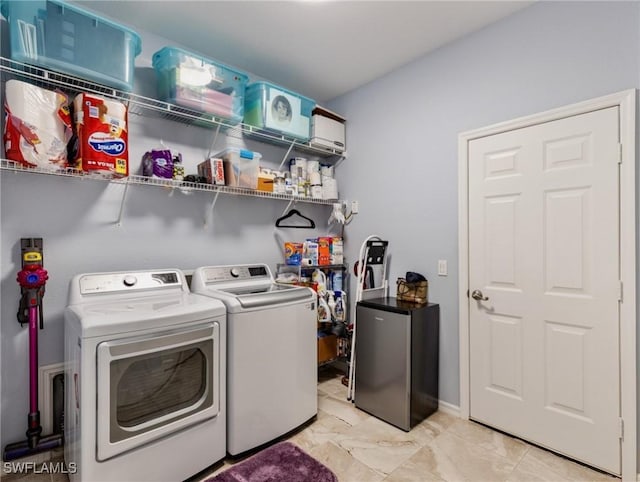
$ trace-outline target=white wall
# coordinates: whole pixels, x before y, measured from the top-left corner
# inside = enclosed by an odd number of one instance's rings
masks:
[[[214,196],[210,193],[185,194],[147,186],[129,186],[122,226],[116,226],[124,187],[104,182],[1,171],[0,176],[0,247],[0,278],[1,429],[0,445],[23,440],[25,436],[28,410],[28,329],[15,322],[20,292],[15,276],[20,268],[20,237],[44,237],[44,262],[49,275],[44,302],[45,329],[40,332],[40,366],[63,361],[64,312],[70,278],[77,273],[122,270],[176,268],[189,269],[205,265],[261,262],[268,263],[273,270],[282,259],[281,241],[302,241],[307,237],[326,234],[330,207],[298,203],[295,208],[316,221],[317,230],[275,228],[274,223],[286,207],[288,202],[269,199],[222,195],[218,198],[211,224],[205,229],[203,223]],[[204,128],[182,125],[168,120],[130,115],[130,173],[139,175],[142,154],[162,139],[167,147],[182,152],[186,173],[195,173],[197,163],[204,159],[213,139],[213,132]],[[136,60],[135,88],[138,93],[155,96],[155,78],[151,66],[152,54],[165,45],[176,45],[170,41],[137,30],[143,37],[143,52]],[[247,141],[246,146],[262,153],[267,167],[277,167],[287,149]],[[223,136],[216,144],[214,153],[226,146]],[[235,145],[243,139],[229,139]]]
[[[423,273],[429,279],[429,299],[441,305],[440,366],[440,399],[455,405],[459,405],[459,390],[457,217],[457,136],[461,132],[622,90],[640,87],[640,4],[629,2],[540,2],[499,22],[433,53],[330,103],[329,107],[348,118],[348,158],[340,168],[347,182],[342,197],[359,200],[361,213],[349,227],[347,257],[354,260],[360,241],[373,232],[389,239],[392,259],[389,279],[395,294],[395,280],[409,270]],[[437,277],[437,259],[448,259],[449,277]]]

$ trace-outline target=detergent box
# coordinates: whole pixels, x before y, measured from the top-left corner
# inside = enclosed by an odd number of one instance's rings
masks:
[[[101,173],[118,177],[127,177],[129,172],[128,162],[127,106],[121,102],[93,94],[81,93],[74,98],[74,118],[78,141],[78,146],[75,158],[76,168],[88,172]]]

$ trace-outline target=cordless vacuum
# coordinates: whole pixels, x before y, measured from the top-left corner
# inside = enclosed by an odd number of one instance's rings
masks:
[[[38,407],[38,328],[43,329],[43,321],[42,300],[45,290],[45,284],[48,278],[48,273],[43,267],[43,245],[42,238],[21,238],[21,247],[22,268],[17,275],[17,280],[21,288],[21,298],[17,318],[21,325],[28,322],[29,328],[29,353],[30,409],[28,416],[28,428],[26,432],[27,440],[7,445],[4,450],[3,459],[7,461],[53,449],[62,446],[63,442],[61,434],[41,436],[42,428],[40,422],[40,413]]]

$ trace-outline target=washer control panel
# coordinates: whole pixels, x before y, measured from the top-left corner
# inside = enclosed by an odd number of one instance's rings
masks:
[[[204,272],[206,283],[211,283],[231,281],[241,281],[261,279],[270,280],[271,276],[269,269],[266,265],[253,265],[249,266],[246,265],[242,266],[225,266],[209,267],[204,269]]]
[[[182,286],[182,277],[178,271],[161,271],[157,272],[137,272],[109,273],[89,274],[81,276],[79,280],[80,290],[80,294],[110,293],[126,291],[160,289]]]

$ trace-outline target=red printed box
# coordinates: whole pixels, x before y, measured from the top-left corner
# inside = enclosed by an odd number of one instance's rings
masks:
[[[224,167],[223,160],[219,158],[211,158],[204,161],[197,166],[199,176],[207,179],[207,183],[217,185],[225,185]]]

